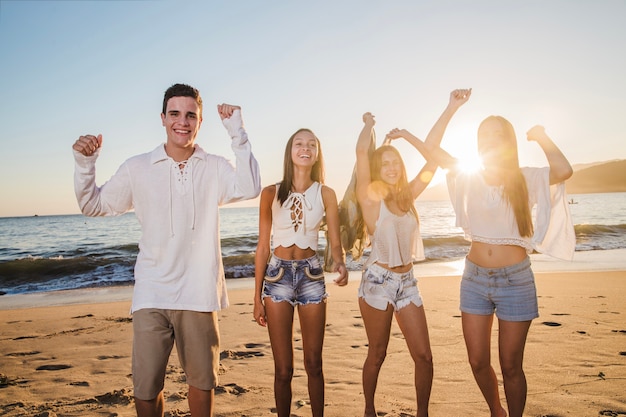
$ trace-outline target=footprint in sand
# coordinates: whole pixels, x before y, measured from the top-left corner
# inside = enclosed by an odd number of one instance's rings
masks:
[[[5,356],[14,357],[27,356],[36,355],[42,353],[39,351],[30,351],[28,352],[15,352],[6,354]]]
[[[187,395],[185,392],[179,391],[181,392],[175,392],[168,396],[168,401],[174,401],[172,402],[178,401],[182,401],[187,399]]]
[[[72,368],[72,366],[67,364],[53,364],[49,365],[43,365],[36,368],[37,371],[43,370],[50,371],[60,370]]]
[[[613,417],[626,416],[626,411],[621,411],[605,410],[601,410],[598,415],[601,416],[609,416]]]
[[[99,403],[113,405],[111,404],[129,405],[133,400],[133,396],[131,396],[128,390],[124,388],[120,390],[115,390],[112,392],[106,393],[101,395],[95,396]]]
[[[127,357],[128,356],[114,355],[101,355],[97,357],[98,360],[117,359],[123,359]]]
[[[541,324],[552,327],[556,327],[561,326],[561,324],[556,322],[546,321]]]
[[[626,334],[626,330],[612,330],[612,332],[614,332]]]
[[[244,393],[249,392],[249,390],[238,385],[233,383],[230,384],[222,385],[220,385],[215,388],[215,394],[221,394],[226,393],[235,395],[239,395]]]
[[[227,359],[242,359],[256,357],[265,356],[265,354],[259,351],[240,351],[226,350],[221,352],[220,356],[220,360]]]
[[[110,318],[106,318],[106,320],[115,322],[120,323],[132,323],[132,317],[108,317]]]
[[[0,388],[3,388],[8,386],[9,385],[15,385],[15,380],[14,380],[10,378],[6,375],[4,374],[0,374]]]

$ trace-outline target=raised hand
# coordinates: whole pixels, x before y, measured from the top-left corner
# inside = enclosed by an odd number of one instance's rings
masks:
[[[86,156],[92,156],[96,151],[96,150],[102,146],[102,135],[100,134],[97,136],[87,134],[79,137],[73,145],[72,148],[77,151]]]
[[[401,130],[397,128],[395,128],[390,131],[389,131],[385,137],[384,144],[390,144],[392,140],[402,138],[406,137],[405,136],[405,130]]]
[[[536,125],[531,128],[527,133],[527,140],[530,141],[534,141],[536,142],[547,137],[547,135],[544,127],[540,125]]]
[[[376,122],[373,114],[369,112],[367,112],[363,114],[362,118],[365,125],[374,126]]]
[[[223,103],[224,104],[219,104],[217,107],[218,113],[222,121],[223,120],[231,117],[235,110],[241,110],[240,106]]]
[[[472,88],[468,89],[457,89],[453,90],[450,94],[450,105],[454,106],[457,108],[459,107],[468,101],[472,92]]]

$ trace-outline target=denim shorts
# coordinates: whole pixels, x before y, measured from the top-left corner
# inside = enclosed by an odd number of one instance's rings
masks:
[[[287,301],[292,305],[318,304],[325,300],[328,296],[326,289],[324,274],[322,265],[317,255],[301,260],[284,260],[272,255],[266,267],[262,298],[269,297],[275,302]]]
[[[361,281],[358,292],[359,297],[364,299],[368,305],[379,310],[386,310],[389,303],[397,311],[413,302],[418,307],[422,306],[423,302],[417,284],[417,280],[414,276],[413,269],[405,273],[399,273],[393,272],[377,264],[372,264],[363,272]]]
[[[532,271],[530,259],[528,257],[520,263],[500,268],[485,268],[472,263],[466,257],[460,292],[460,308],[462,312],[480,315],[489,315],[495,313],[499,319],[509,321],[527,321],[539,317],[537,296],[534,275]]]

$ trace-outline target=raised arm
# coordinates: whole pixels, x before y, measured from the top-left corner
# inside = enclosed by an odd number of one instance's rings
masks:
[[[227,104],[222,104],[217,106],[218,113],[226,130],[231,138],[231,147],[235,155],[235,171],[222,172],[224,179],[219,183],[223,188],[221,192],[220,204],[255,198],[259,195],[261,188],[260,169],[257,161],[252,153],[251,146],[243,123],[241,107]]]
[[[96,161],[101,151],[103,140],[101,135],[85,135],[78,138],[72,146],[75,164],[74,175],[74,188],[78,204],[82,213],[87,216],[99,216],[120,215],[133,208],[131,180],[131,175],[125,164],[121,166],[115,174],[99,188],[96,184]]]
[[[439,118],[431,129],[425,141],[426,146],[428,150],[429,156],[433,162],[445,169],[454,169],[458,164],[457,159],[453,157],[441,148],[440,145],[446,128],[452,117],[460,107],[468,101],[473,90],[471,89],[459,89],[453,90],[450,94],[449,103]]]
[[[374,116],[368,112],[363,115],[364,125],[358,138],[356,148],[356,198],[360,206],[363,219],[368,229],[369,233],[373,233],[379,212],[379,200],[375,200],[372,196],[371,187],[372,183],[370,169],[370,153],[374,151],[375,147],[375,134],[374,127],[375,123]]]
[[[444,110],[429,132],[424,142],[406,130],[393,129],[386,137],[392,139],[402,137],[415,147],[423,156],[427,162],[410,184],[414,199],[421,194],[431,181],[438,166],[442,166],[447,167],[455,162],[445,157],[446,153],[440,150],[439,146],[441,142],[446,128],[452,117],[461,106],[466,103],[471,95],[471,89],[457,89],[450,92],[449,102]]]
[[[363,115],[364,125],[358,137],[356,148],[356,169],[357,181],[356,192],[358,201],[362,205],[366,203],[367,199],[367,191],[371,182],[370,166],[369,155],[371,144],[375,137],[374,128],[375,122],[374,115],[368,112]]]
[[[533,141],[537,142],[544,152],[548,161],[550,168],[550,185],[563,182],[572,176],[573,170],[568,160],[557,146],[546,133],[544,127],[538,125],[531,128],[527,133],[527,137],[528,141]]]
[[[446,128],[452,117],[461,106],[468,101],[472,91],[471,89],[458,89],[454,90],[450,93],[449,102],[445,109],[431,129],[426,138],[425,142],[427,146],[431,147],[440,145]]]

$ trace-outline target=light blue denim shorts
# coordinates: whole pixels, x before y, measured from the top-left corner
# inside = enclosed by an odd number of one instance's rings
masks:
[[[364,299],[367,304],[379,310],[386,310],[389,303],[397,311],[413,302],[418,307],[422,306],[423,302],[417,284],[417,280],[414,275],[413,269],[405,273],[399,273],[393,272],[379,265],[374,263],[364,270],[358,292],[359,297]]]
[[[292,305],[318,304],[324,301],[328,296],[326,289],[323,267],[317,255],[301,260],[284,260],[272,255],[266,268],[263,289],[263,298],[269,297],[275,302],[287,301]]]
[[[527,258],[520,263],[501,268],[484,268],[473,263],[466,258],[461,284],[460,295],[460,308],[462,312],[480,315],[489,315],[495,313],[499,319],[509,321],[527,321],[538,317],[538,303],[534,275],[531,268],[530,258]]]

